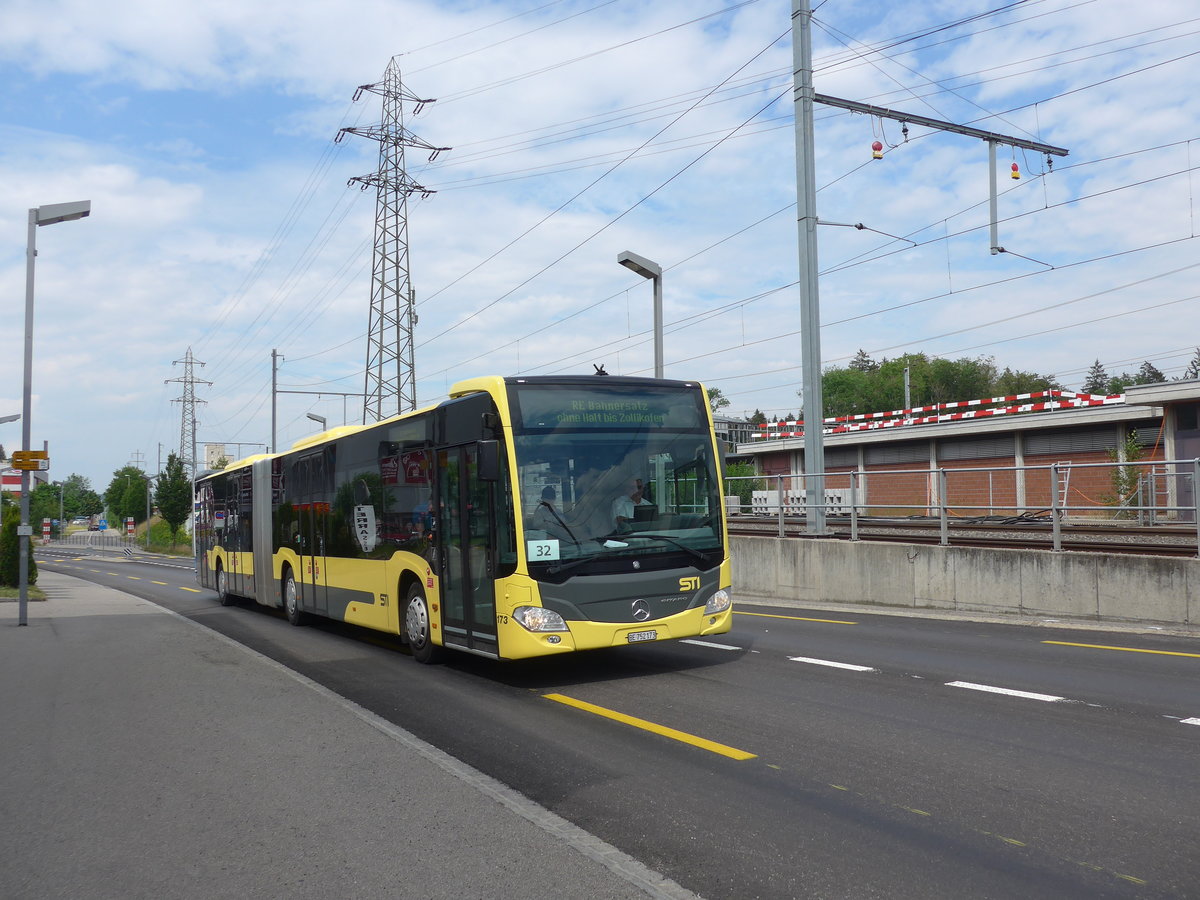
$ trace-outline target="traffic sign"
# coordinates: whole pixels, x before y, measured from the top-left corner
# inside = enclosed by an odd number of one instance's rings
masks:
[[[12,467],[17,470],[34,471],[43,471],[49,469],[49,461],[48,452],[44,450],[17,450],[12,454]]]
[[[49,469],[49,460],[45,459],[21,460],[14,459],[12,461],[12,468],[21,471],[45,471]]]

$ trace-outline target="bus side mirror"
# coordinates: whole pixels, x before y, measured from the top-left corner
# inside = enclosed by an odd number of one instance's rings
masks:
[[[477,443],[478,458],[477,473],[479,480],[489,482],[499,481],[500,472],[499,459],[499,442],[494,440],[484,440]]]

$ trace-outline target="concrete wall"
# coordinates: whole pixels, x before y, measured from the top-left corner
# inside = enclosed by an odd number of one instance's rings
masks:
[[[924,610],[944,609],[995,615],[1070,617],[1101,621],[1200,626],[1200,560],[1179,558],[1036,550],[984,549],[837,540],[736,537],[731,539],[734,595],[784,605],[833,602]]]

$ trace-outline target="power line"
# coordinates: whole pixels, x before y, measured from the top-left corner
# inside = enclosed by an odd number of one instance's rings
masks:
[[[786,35],[780,35],[743,64],[728,77],[682,112],[669,123],[644,141],[636,149],[632,151],[583,188],[577,192],[533,225],[514,238],[498,250],[448,284],[430,294],[422,303],[430,301],[445,291],[482,267],[531,233],[555,215],[560,212],[618,168],[640,150],[656,139],[695,108],[705,99],[762,55]],[[564,255],[503,295],[472,314],[455,325],[424,342],[425,345],[440,337],[504,299],[555,264],[575,249],[581,244]],[[687,166],[675,174],[680,174],[702,157],[699,157]],[[670,179],[655,189],[655,193],[671,180]],[[615,219],[611,220],[606,227],[619,219],[620,215]],[[633,207],[629,207],[622,216],[629,212]],[[751,119],[761,113],[761,108]],[[653,194],[644,197],[640,203]],[[589,240],[596,235],[594,234],[586,240]]]

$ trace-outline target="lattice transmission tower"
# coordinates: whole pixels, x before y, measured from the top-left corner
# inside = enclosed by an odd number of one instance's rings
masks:
[[[196,405],[207,402],[196,398],[194,387],[198,384],[211,386],[212,382],[196,378],[194,371],[195,366],[202,367],[206,364],[195,359],[189,346],[183,359],[173,361],[172,365],[184,365],[183,376],[166,380],[165,383],[183,383],[183,396],[172,401],[181,403],[182,409],[179,454],[191,478],[195,478],[197,472],[196,461]]]
[[[404,126],[404,103],[415,104],[414,117],[430,99],[421,99],[403,86],[397,57],[390,60],[382,82],[360,86],[353,95],[356,102],[367,92],[382,96],[382,120],[377,126],[342,128],[335,141],[350,133],[379,142],[379,164],[377,173],[349,179],[363,189],[376,188],[376,218],[365,380],[363,422],[376,421],[416,407],[414,331],[417,320],[410,268],[407,213],[407,201],[410,193],[433,194],[409,176],[405,168],[405,149],[410,147],[428,150],[430,162],[449,147],[436,147],[420,138]]]

